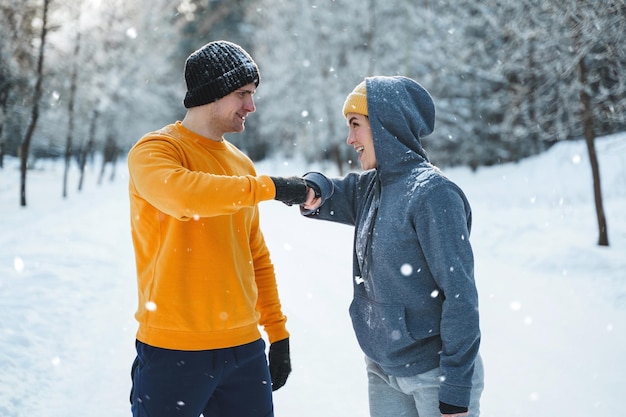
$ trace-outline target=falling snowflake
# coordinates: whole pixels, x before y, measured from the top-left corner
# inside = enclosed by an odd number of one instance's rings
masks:
[[[24,263],[23,259],[20,257],[15,257],[14,260],[14,269],[18,272],[22,272],[24,269],[25,264]]]
[[[126,36],[130,39],[136,39],[138,36],[137,30],[135,28],[131,27],[126,30]]]

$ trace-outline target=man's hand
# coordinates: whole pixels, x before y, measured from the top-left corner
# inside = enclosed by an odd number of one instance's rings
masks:
[[[274,183],[276,190],[275,200],[281,201],[290,206],[295,204],[298,205],[303,204],[307,199],[307,193],[309,189],[304,179],[299,177],[270,177]]]
[[[289,344],[289,338],[287,338],[270,344],[269,353],[269,367],[272,385],[272,391],[275,391],[284,386],[291,371]]]

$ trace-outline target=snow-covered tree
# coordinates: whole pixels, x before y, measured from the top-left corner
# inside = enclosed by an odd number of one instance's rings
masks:
[[[242,44],[259,64],[262,78],[256,97],[257,113],[248,118],[246,132],[229,138],[258,161],[272,152],[335,164],[342,170],[355,168],[349,148],[344,145],[347,129],[340,109],[347,94],[367,75],[405,75],[418,81],[432,93],[437,109],[436,131],[423,142],[435,164],[478,166],[516,160],[542,151],[556,141],[582,136],[581,91],[588,92],[596,135],[622,130],[626,125],[624,69],[624,2],[620,0],[400,0],[353,2],[346,0],[188,0],[122,1],[70,0],[51,3],[49,46],[47,51],[40,123],[33,137],[34,149],[62,149],[68,134],[69,100],[72,90],[71,75],[76,67],[74,140],[72,145],[74,156],[104,147],[105,137],[116,142],[119,149],[126,149],[143,134],[183,115],[183,63],[188,54],[208,41],[226,39]],[[0,143],[25,130],[34,79],[37,12],[42,1],[3,2],[0,30],[7,40],[0,45]],[[579,79],[579,63],[585,63],[586,81]],[[71,11],[79,8],[82,12],[77,23]],[[579,24],[572,25],[572,13],[578,13]],[[80,36],[79,53],[74,52],[78,32]]]
[[[36,56],[33,52],[32,42],[40,33],[40,29],[33,24],[37,17],[41,7],[39,2],[29,1],[21,1],[18,8],[16,2],[9,3],[5,2],[0,3],[0,36],[3,40],[0,44],[0,168],[2,164],[2,159],[5,153],[16,154],[20,142],[24,131],[24,126],[29,116],[29,108],[32,103],[28,99],[32,94]]]
[[[286,156],[301,155],[310,160],[333,160],[341,170],[349,160],[348,151],[344,143],[347,132],[341,109],[346,96],[366,76],[385,73],[392,75],[399,73],[398,69],[388,70],[385,64],[386,56],[394,54],[386,42],[392,36],[384,33],[390,29],[379,25],[390,21],[379,20],[378,16],[395,13],[407,1],[390,1],[383,4],[370,0],[364,4],[343,0],[317,3],[305,0],[275,1],[266,0],[260,3],[250,16],[251,22],[258,27],[255,45],[257,60],[261,68],[262,80],[258,101],[261,136],[271,142],[273,148]],[[403,45],[401,40],[393,46]]]
[[[579,104],[576,74],[569,69],[576,60],[568,24],[564,19],[567,2],[535,0],[463,0],[363,2],[359,3],[338,0],[327,2],[305,0],[277,1],[260,1],[249,15],[249,20],[256,28],[255,49],[264,80],[259,91],[259,112],[261,140],[277,144],[281,152],[303,154],[309,159],[335,159],[344,162],[348,157],[333,149],[345,136],[340,109],[345,96],[364,76],[401,74],[414,78],[433,94],[437,108],[437,128],[424,142],[432,160],[443,165],[462,164],[474,167],[519,159],[542,151],[556,141],[580,137]],[[623,129],[623,112],[618,111],[626,95],[623,90],[623,48],[619,48],[623,31],[609,28],[623,28],[623,2],[585,2],[580,3],[596,9],[596,17],[588,16],[590,26],[605,28],[600,35],[596,29],[587,31],[586,40],[613,45],[604,49],[611,52],[611,69],[596,72],[602,81],[595,88],[606,93],[594,110],[605,113],[605,122],[597,127],[605,132]]]

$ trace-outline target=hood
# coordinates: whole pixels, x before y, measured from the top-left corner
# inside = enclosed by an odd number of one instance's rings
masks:
[[[378,76],[366,78],[366,90],[369,119],[373,137],[378,172],[382,184],[393,181],[400,176],[404,176],[420,163],[429,162],[427,155],[422,146],[421,139],[433,132],[435,119],[435,109],[433,101],[429,93],[419,84],[410,78],[399,76]]]

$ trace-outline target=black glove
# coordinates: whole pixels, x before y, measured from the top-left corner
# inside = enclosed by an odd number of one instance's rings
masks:
[[[274,183],[276,190],[276,195],[274,199],[282,202],[290,206],[294,204],[302,204],[306,202],[308,189],[307,184],[303,178],[299,177],[270,177]]]
[[[291,366],[289,348],[289,338],[272,343],[270,346],[269,351],[269,367],[272,385],[272,391],[275,391],[284,386],[291,371]]]
[[[456,405],[447,404],[440,401],[439,404],[439,408],[441,413],[444,414],[460,414],[468,412],[468,407],[454,406]]]

